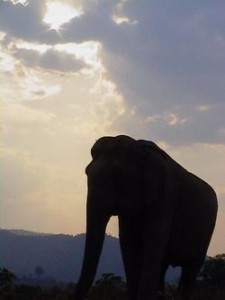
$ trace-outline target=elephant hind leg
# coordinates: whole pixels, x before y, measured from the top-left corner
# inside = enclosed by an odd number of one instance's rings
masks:
[[[163,263],[162,266],[160,276],[160,284],[159,288],[162,293],[164,293],[165,289],[165,278],[166,272],[169,266],[169,264],[167,263]]]
[[[165,279],[166,273],[170,264],[168,262],[164,262],[162,265],[160,276],[160,283],[159,287],[158,298],[156,299],[163,300],[175,300],[174,295],[174,291],[171,290],[173,289],[169,289],[168,286],[166,288],[165,283]]]
[[[178,289],[178,294],[181,298],[182,299],[187,300],[191,300],[195,285],[196,278],[200,270],[202,265],[202,261],[197,261],[199,262],[191,263],[193,264],[183,266],[182,269],[181,276]]]

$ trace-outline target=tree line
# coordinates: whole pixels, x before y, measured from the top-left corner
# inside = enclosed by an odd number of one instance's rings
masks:
[[[16,282],[16,275],[11,271],[5,268],[0,268],[0,299],[3,300],[56,300],[68,300],[73,299],[73,293],[75,288],[75,284],[69,284],[62,286],[56,285],[50,288],[44,288],[39,286],[19,285]],[[194,298],[193,300],[225,300],[225,254],[220,254],[213,257],[208,257],[198,277]],[[89,300],[126,300],[126,284],[120,276],[117,276],[112,273],[107,273],[101,275],[101,276],[92,287],[89,293]],[[172,299],[174,288],[170,285],[166,285],[165,295],[161,295],[161,299]],[[39,266],[34,270],[38,276],[43,276],[44,270]]]

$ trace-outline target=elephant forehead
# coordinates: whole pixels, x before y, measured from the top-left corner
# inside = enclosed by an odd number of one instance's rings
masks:
[[[127,155],[131,154],[134,150],[136,143],[136,141],[130,137],[121,135],[122,136],[112,137],[103,137],[98,140],[93,146],[91,150],[92,157],[95,158],[101,156],[111,156],[127,154]]]

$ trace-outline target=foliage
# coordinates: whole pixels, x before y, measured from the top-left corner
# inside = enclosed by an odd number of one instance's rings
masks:
[[[102,274],[100,279],[96,281],[95,285],[92,288],[90,292],[90,299],[95,300],[121,300],[125,298],[126,283],[125,285],[125,283],[120,276],[116,276],[112,273],[104,273],[106,274]]]
[[[0,270],[0,299],[3,300],[72,300],[74,295],[75,285],[73,284],[68,284],[67,286],[57,285],[46,288],[38,286],[24,285],[17,285],[14,283],[16,276],[10,271],[4,268]],[[199,278],[202,279],[197,281],[195,292],[193,300],[225,300],[225,258],[225,254],[221,254],[207,260],[204,265]],[[126,285],[122,278],[111,273],[105,273],[95,282],[90,291],[88,299],[91,300],[127,300],[126,291]],[[171,300],[175,292],[175,288],[167,285],[166,292],[160,299],[166,300]]]
[[[10,271],[9,270],[5,268],[1,268],[0,271],[0,298],[1,300],[8,299],[12,299],[15,289],[14,282],[16,278],[15,274]]]
[[[126,288],[125,287],[125,283],[120,276],[116,276],[112,273],[106,273],[102,274],[100,279],[96,281],[95,285],[96,287],[103,286],[111,286],[115,288],[122,289]]]
[[[11,285],[16,278],[15,274],[10,271],[9,270],[5,268],[1,268],[0,271],[0,286],[1,288],[4,287]]]
[[[42,276],[45,272],[43,268],[41,266],[37,266],[35,269],[35,273],[39,278],[42,277]]]
[[[4,286],[5,285],[12,284],[15,279],[16,279],[16,275],[12,273],[12,272],[5,268],[1,268],[0,271],[0,287]]]
[[[40,287],[40,286],[23,285],[19,285],[14,287],[16,288],[10,291],[0,291],[0,299],[3,300],[73,300],[74,285],[71,291],[71,286],[61,287],[63,286],[57,286],[49,288]]]
[[[211,286],[210,284],[205,281],[198,281],[196,285],[194,296],[192,300],[225,300],[225,288],[220,288]]]
[[[220,288],[225,287],[225,254],[220,254],[213,257],[208,258],[204,264],[203,268],[200,274],[200,277],[205,281],[214,287],[216,287]]]

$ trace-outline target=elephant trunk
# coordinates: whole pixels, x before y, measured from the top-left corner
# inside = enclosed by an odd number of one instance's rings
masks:
[[[87,205],[87,223],[86,238],[84,255],[82,268],[80,277],[76,287],[75,296],[75,300],[81,300],[85,299],[87,293],[94,279],[96,272],[99,260],[103,245],[105,234],[106,227],[109,220],[110,216],[103,216],[95,211],[91,211],[90,205]]]

